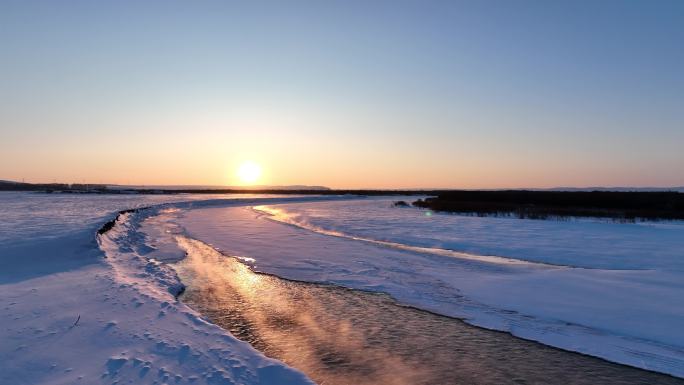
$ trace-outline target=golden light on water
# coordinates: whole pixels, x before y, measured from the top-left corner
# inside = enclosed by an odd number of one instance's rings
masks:
[[[400,357],[396,357],[387,348],[368,345],[365,329],[355,328],[352,322],[359,308],[358,298],[333,295],[334,289],[323,286],[304,287],[297,283],[266,275],[256,274],[246,265],[222,254],[208,245],[193,239],[180,236],[176,238],[180,248],[186,252],[186,258],[174,265],[181,279],[189,285],[183,299],[196,309],[202,311],[220,325],[228,328],[234,336],[249,342],[268,356],[276,358],[303,371],[323,384],[390,385],[410,385],[424,383],[424,370]],[[375,300],[387,305],[382,296],[372,295]],[[374,314],[368,319],[377,320],[378,316]]]
[[[560,378],[562,383],[595,384],[597,378],[609,378],[611,383],[668,383],[653,373],[634,370],[591,357],[563,351],[500,333],[467,325],[462,321],[402,306],[386,295],[345,289],[339,287],[292,281],[257,273],[241,262],[247,257],[229,257],[203,242],[178,235],[175,240],[187,256],[173,266],[187,288],[181,299],[213,322],[228,330],[236,337],[251,344],[267,356],[274,358],[302,371],[319,384],[336,385],[498,384],[516,382],[545,383],[544,378]]]
[[[246,161],[241,163],[237,171],[237,177],[241,184],[251,185],[257,182],[261,176],[262,170],[260,165],[252,161]]]

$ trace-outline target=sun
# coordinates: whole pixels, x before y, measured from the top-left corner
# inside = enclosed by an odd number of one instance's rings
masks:
[[[250,161],[245,161],[238,167],[237,174],[238,178],[242,184],[253,184],[258,181],[261,175],[261,169],[260,165],[254,162]]]

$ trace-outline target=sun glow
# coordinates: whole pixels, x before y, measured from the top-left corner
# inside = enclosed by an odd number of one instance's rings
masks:
[[[243,162],[238,168],[237,174],[239,181],[243,184],[253,184],[258,181],[261,175],[261,169],[260,165],[254,162],[250,161]]]

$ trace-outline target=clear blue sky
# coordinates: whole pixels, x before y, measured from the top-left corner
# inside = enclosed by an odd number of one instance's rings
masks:
[[[165,184],[234,184],[234,170],[247,159],[262,165],[264,184],[320,184],[335,187],[529,187],[610,185],[653,186],[684,186],[684,1],[308,1],[240,2],[218,1],[0,1],[0,179],[47,181]]]

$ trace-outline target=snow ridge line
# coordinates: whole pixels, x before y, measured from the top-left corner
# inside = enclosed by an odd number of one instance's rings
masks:
[[[140,288],[163,296],[169,294],[176,298],[185,290],[185,286],[181,283],[174,270],[168,265],[144,256],[144,236],[136,232],[140,222],[156,211],[146,207],[120,211],[114,219],[104,224],[98,232],[97,237],[98,244],[114,271],[118,281],[136,285]]]
[[[145,242],[145,235],[138,231],[142,221],[167,209],[181,209],[188,210],[215,207],[238,206],[248,206],[258,204],[270,204],[312,202],[324,200],[340,200],[359,199],[359,197],[339,196],[305,196],[301,197],[222,198],[194,201],[188,201],[165,203],[122,210],[118,212],[114,218],[104,223],[96,232],[97,243],[117,275],[119,280],[125,282],[135,282],[158,294],[162,291],[166,291],[177,298],[184,292],[185,287],[173,268],[167,264],[145,256],[152,249]],[[150,286],[150,281],[157,283]]]
[[[96,232],[97,235],[102,235],[112,230],[116,223],[124,214],[134,214],[146,210],[156,209],[157,211],[166,208],[176,208],[183,209],[216,207],[223,206],[260,204],[297,203],[334,200],[344,200],[361,199],[366,197],[360,196],[305,196],[303,197],[280,197],[258,198],[223,198],[209,199],[197,201],[189,201],[166,203],[162,203],[150,206],[146,206],[122,210],[118,212],[114,218],[104,223]]]
[[[576,267],[547,263],[530,261],[508,257],[489,255],[481,255],[469,253],[448,249],[416,246],[400,243],[352,235],[338,231],[325,229],[297,219],[296,216],[288,215],[279,209],[265,205],[261,205],[252,207],[253,211],[270,220],[286,224],[320,234],[374,244],[380,246],[396,249],[459,259],[464,260],[468,260],[496,265],[517,265],[542,268],[555,268],[559,269]]]
[[[121,217],[122,215],[132,213],[136,213],[144,209],[148,209],[152,206],[147,206],[145,207],[137,208],[122,210],[118,212],[115,218],[111,220],[104,223],[96,232],[98,236],[102,235],[113,229],[116,223]]]
[[[143,342],[152,341],[152,347],[141,348],[140,357],[113,355],[107,363],[107,368],[111,367],[109,377],[116,379],[131,377],[137,361],[143,360],[147,371],[152,367],[158,367],[161,380],[166,384],[171,377],[177,382],[184,378],[205,383],[230,385],[251,384],[313,385],[312,381],[301,372],[273,359],[268,358],[245,342],[240,341],[225,330],[207,321],[199,314],[177,300],[185,287],[171,265],[150,258],[148,252],[153,249],[146,244],[146,236],[140,231],[143,221],[160,213],[165,209],[177,207],[191,208],[192,202],[182,202],[175,204],[161,204],[118,211],[114,218],[104,223],[96,232],[97,244],[106,257],[105,262],[111,270],[107,275],[118,292],[129,292],[133,298],[131,312],[137,314],[142,329],[147,331],[140,338]],[[135,371],[135,383],[151,383],[152,377],[144,378]],[[110,328],[119,328],[117,321],[112,321]],[[128,306],[130,298],[124,297],[123,302]],[[216,200],[205,204],[217,204]],[[128,315],[119,315],[127,320]]]

